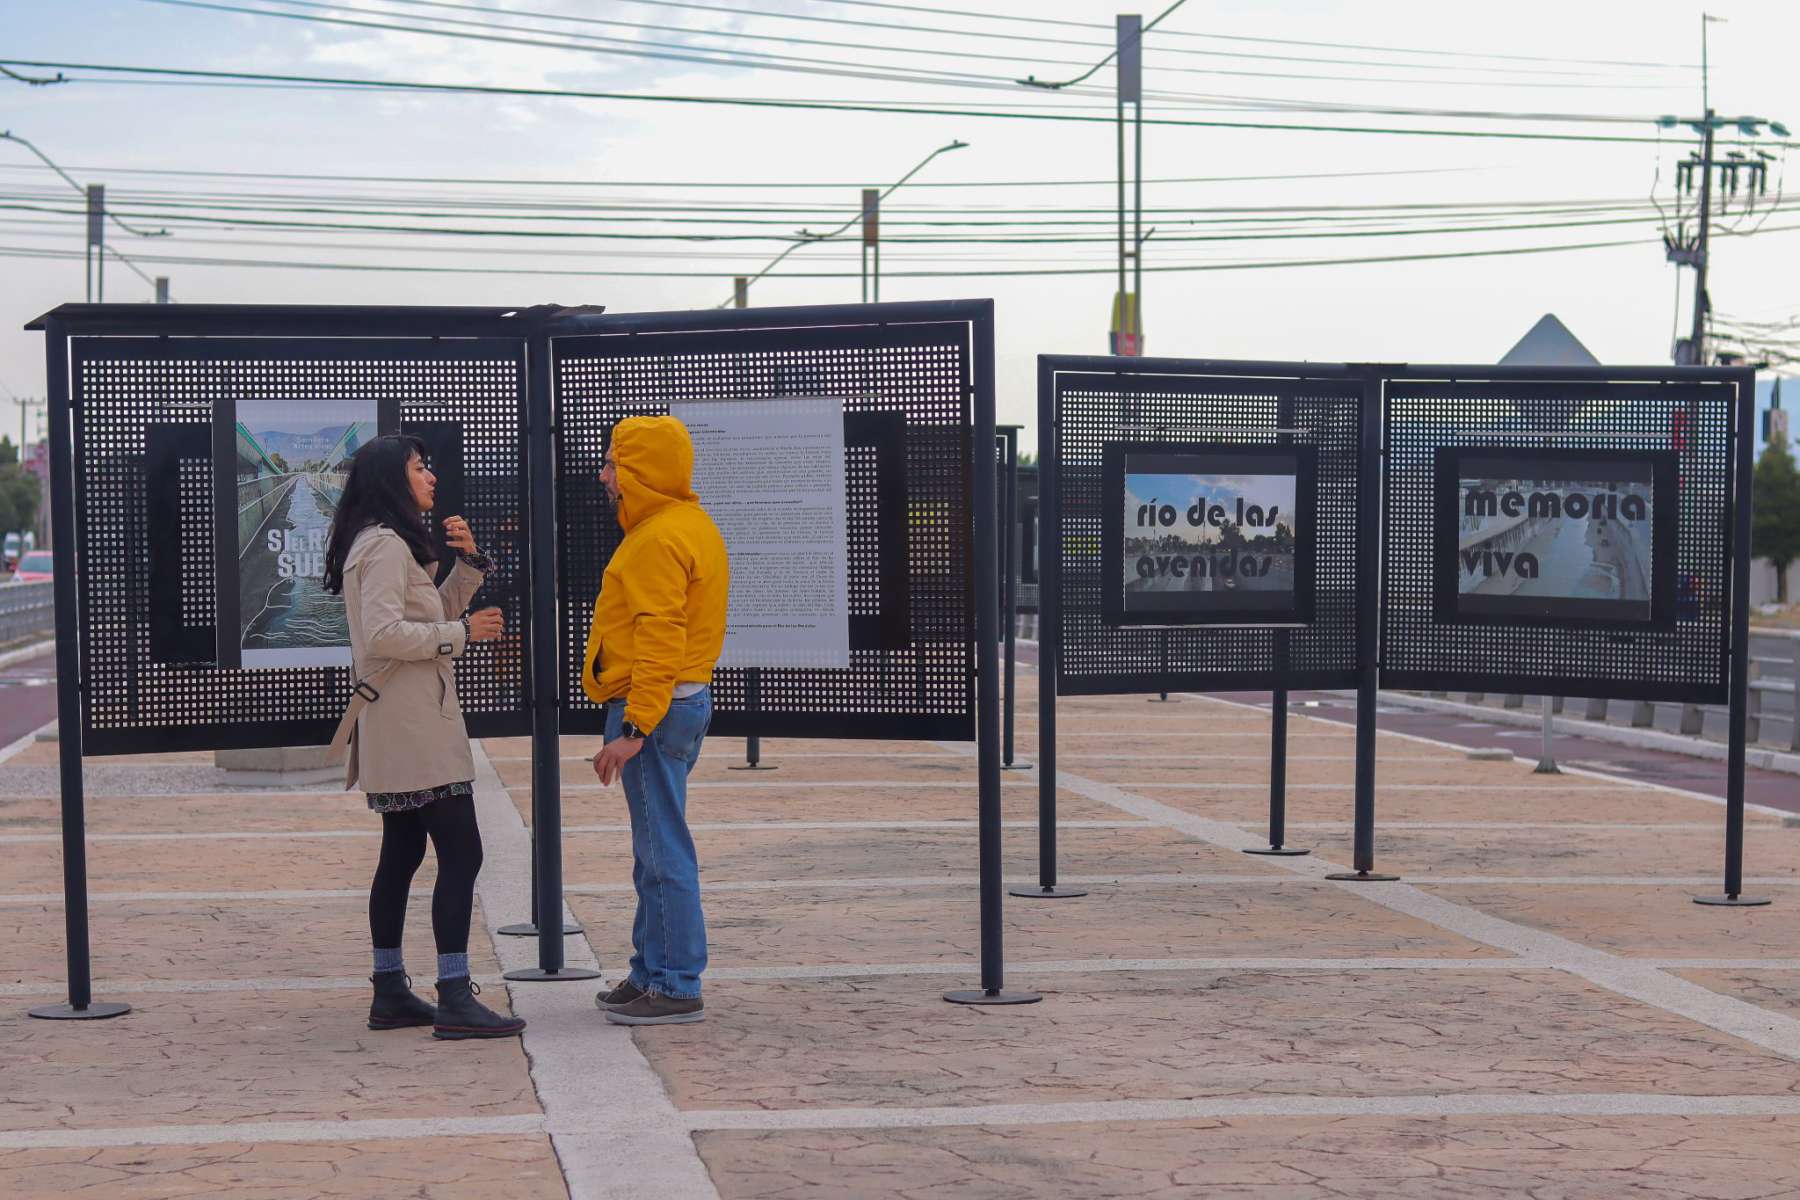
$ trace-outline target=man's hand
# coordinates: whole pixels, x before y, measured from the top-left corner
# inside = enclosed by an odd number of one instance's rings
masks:
[[[643,743],[643,738],[622,737],[605,744],[593,758],[593,767],[602,786],[610,787],[619,776],[624,766],[641,751]]]
[[[443,524],[447,544],[452,549],[460,553],[473,556],[479,553],[471,531],[465,519],[460,516],[451,516],[444,519]]]

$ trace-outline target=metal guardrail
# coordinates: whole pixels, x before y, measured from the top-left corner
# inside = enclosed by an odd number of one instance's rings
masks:
[[[19,640],[38,634],[47,634],[54,629],[53,581],[30,583],[0,583],[0,644]]]

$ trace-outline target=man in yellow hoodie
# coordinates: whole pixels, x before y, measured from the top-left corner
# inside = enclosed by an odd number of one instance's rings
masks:
[[[711,674],[724,644],[730,569],[723,537],[691,489],[694,449],[685,426],[672,416],[626,418],[615,425],[601,478],[625,535],[605,571],[587,641],[582,682],[588,697],[605,707],[605,743],[592,761],[602,786],[622,778],[631,820],[637,902],[629,977],[595,999],[609,1022],[628,1025],[688,1023],[704,1018],[699,979],[708,959],[696,854],[686,819],[686,783],[711,719]]]

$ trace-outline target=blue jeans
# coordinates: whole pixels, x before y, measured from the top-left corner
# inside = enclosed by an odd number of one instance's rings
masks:
[[[696,853],[686,820],[686,780],[699,754],[713,712],[710,688],[672,701],[667,714],[622,771],[622,782],[630,814],[634,860],[633,879],[637,900],[629,978],[636,987],[678,999],[698,997],[707,954]],[[616,699],[605,706],[605,741],[610,742],[621,736],[625,702]]]

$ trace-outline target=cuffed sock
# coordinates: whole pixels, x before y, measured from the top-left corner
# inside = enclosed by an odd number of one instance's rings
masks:
[[[373,952],[373,970],[378,973],[400,970],[404,970],[403,951],[399,948],[388,948],[374,947]]]
[[[469,977],[468,957],[466,952],[451,954],[438,954],[437,959],[437,974],[439,980],[446,980]]]

